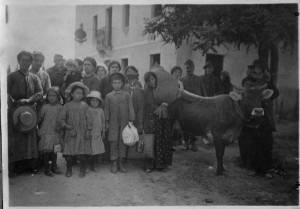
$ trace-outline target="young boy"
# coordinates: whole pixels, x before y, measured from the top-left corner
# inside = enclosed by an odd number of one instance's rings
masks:
[[[110,93],[106,95],[105,102],[105,106],[104,110],[106,122],[106,129],[109,129],[108,138],[109,143],[110,141],[110,160],[112,161],[111,170],[112,173],[116,173],[118,169],[125,174],[127,171],[122,161],[126,158],[127,146],[123,143],[122,136],[122,132],[128,123],[134,121],[135,117],[132,100],[129,93],[124,91],[123,88],[125,81],[124,76],[120,73],[113,73],[110,77],[110,82],[114,90]]]

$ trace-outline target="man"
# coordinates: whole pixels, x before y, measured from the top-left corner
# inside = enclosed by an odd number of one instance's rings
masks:
[[[38,76],[41,82],[42,87],[43,91],[43,95],[47,95],[46,94],[48,90],[51,86],[50,75],[49,77],[48,73],[42,70],[41,69],[41,68],[43,65],[45,58],[45,57],[42,52],[33,51],[33,59],[31,67],[28,71]]]
[[[194,72],[194,64],[192,60],[188,60],[183,64],[185,64],[186,70],[186,76],[184,76],[181,80],[183,84],[185,90],[195,94],[197,95],[201,95],[201,88],[200,77],[195,75]],[[186,143],[186,148],[189,149],[189,141],[192,146],[191,149],[192,151],[196,151],[198,150],[196,146],[196,138],[183,130],[184,132],[184,140]]]
[[[218,79],[212,74],[214,70],[214,68],[213,64],[209,61],[207,61],[207,62],[204,67],[203,67],[205,71],[205,75],[200,76],[201,94],[199,95],[206,97],[211,97],[217,95],[218,91],[219,93],[220,85]]]
[[[56,86],[60,88],[62,87],[64,81],[63,80],[66,73],[66,68],[65,70],[64,64],[66,60],[62,59],[59,59],[57,69],[59,70],[54,72],[50,75],[51,85],[52,86]]]
[[[50,77],[52,74],[53,73],[58,71],[58,63],[60,59],[63,59],[63,56],[59,54],[55,54],[54,57],[54,61],[55,65],[52,67],[46,70]]]
[[[22,166],[26,161],[30,163],[31,173],[37,173],[37,170],[35,166],[35,162],[38,157],[37,138],[36,132],[36,128],[29,133],[25,133],[18,131],[14,128],[12,117],[14,109],[19,106],[28,105],[33,106],[41,100],[43,92],[40,79],[39,80],[38,76],[29,72],[29,68],[32,63],[32,55],[30,52],[22,51],[17,56],[17,58],[20,68],[19,70],[9,74],[7,78],[7,86],[8,94],[10,101],[8,108],[8,144],[9,158],[10,176],[15,176],[17,173],[17,167]]]

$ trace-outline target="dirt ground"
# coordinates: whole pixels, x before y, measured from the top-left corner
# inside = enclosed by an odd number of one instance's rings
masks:
[[[199,152],[186,151],[179,148],[174,154],[173,166],[165,172],[144,173],[142,169],[142,160],[128,160],[127,165],[129,172],[125,174],[111,174],[109,164],[98,164],[96,173],[91,172],[84,179],[78,178],[78,167],[73,168],[73,175],[70,179],[62,175],[58,175],[52,178],[44,175],[42,171],[38,175],[24,174],[9,180],[10,206],[134,206],[140,206],[153,205],[157,206],[204,205],[299,205],[299,191],[294,188],[299,178],[298,143],[298,123],[283,121],[278,127],[278,131],[275,136],[274,150],[285,157],[288,163],[286,177],[279,175],[272,179],[268,179],[258,176],[248,176],[249,171],[237,166],[237,161],[239,154],[237,142],[226,149],[224,160],[226,172],[222,177],[216,176],[216,164],[215,151],[213,147],[204,146],[202,142],[198,141]],[[60,157],[59,166],[65,171],[65,161]]]

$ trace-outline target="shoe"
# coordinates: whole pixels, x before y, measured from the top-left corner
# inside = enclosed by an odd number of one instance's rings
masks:
[[[46,170],[45,173],[46,176],[52,177],[56,176],[49,170]]]
[[[81,178],[85,177],[85,171],[80,171],[79,176],[79,178]]]
[[[67,170],[65,176],[67,177],[71,177],[72,175],[72,162],[67,162]]]
[[[58,168],[56,164],[52,164],[51,169],[52,173],[56,174],[60,174],[59,175],[63,173],[58,169]]]
[[[125,167],[123,162],[125,161],[121,158],[120,160],[119,158],[119,170],[123,173],[127,173],[127,171],[126,167]]]
[[[117,160],[114,160],[111,165],[111,173],[117,173],[118,169]]]
[[[96,172],[96,170],[93,164],[90,166],[90,170],[94,172]]]

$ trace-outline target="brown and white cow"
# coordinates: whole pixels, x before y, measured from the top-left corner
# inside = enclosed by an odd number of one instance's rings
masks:
[[[178,120],[183,130],[191,133],[197,136],[205,136],[210,130],[213,136],[217,160],[217,175],[222,175],[224,170],[223,163],[223,158],[225,150],[225,146],[237,139],[239,135],[244,123],[251,124],[254,126],[258,126],[264,113],[262,106],[262,99],[266,99],[271,97],[274,90],[266,89],[266,85],[263,86],[255,87],[244,89],[237,91],[233,91],[228,95],[221,95],[213,97],[203,97],[195,95],[183,90],[181,98],[176,100],[168,106],[170,117]]]

